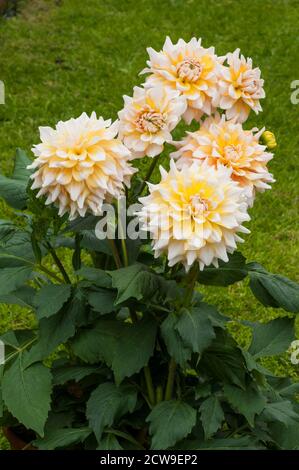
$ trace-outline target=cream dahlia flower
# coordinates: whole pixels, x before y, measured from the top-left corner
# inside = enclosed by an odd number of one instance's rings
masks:
[[[185,165],[191,165],[195,160],[200,163],[205,162],[209,165],[216,166],[221,164],[232,169],[231,178],[244,188],[249,203],[251,205],[256,192],[261,192],[272,187],[268,184],[274,182],[273,176],[269,172],[267,168],[267,163],[273,158],[273,154],[266,151],[267,146],[258,144],[264,129],[257,132],[257,129],[249,130],[244,130],[241,124],[226,120],[224,116],[216,115],[205,120],[198,131],[188,133],[185,139],[180,142],[174,142],[174,145],[178,148],[177,152],[173,152],[170,156],[177,159],[178,169]]]
[[[236,49],[233,53],[228,53],[226,57],[228,66],[222,66],[220,70],[219,87],[220,90],[219,107],[226,110],[226,115],[228,119],[237,118],[238,122],[244,122],[252,109],[257,115],[262,109],[259,100],[265,97],[265,93],[263,87],[264,81],[261,77],[261,72],[259,68],[253,68],[251,58],[246,59],[242,54],[240,58],[240,50]]]
[[[178,91],[159,86],[154,88],[146,89],[139,87],[134,87],[134,92],[133,97],[124,96],[125,107],[118,113],[120,119],[119,136],[131,151],[134,158],[140,158],[146,155],[150,157],[154,157],[163,151],[164,143],[172,139],[171,132],[179,122],[183,113],[186,109],[186,102]]]
[[[94,112],[90,117],[85,112],[78,118],[69,120],[65,122],[59,121],[55,129],[48,127],[40,127],[41,143],[34,146],[32,150],[36,158],[29,167],[37,170],[30,176],[33,180],[32,189],[40,188],[37,197],[47,195],[46,204],[55,203],[59,208],[59,216],[68,212],[70,220],[85,215],[87,211],[100,216],[103,201],[112,199],[119,196],[123,190],[124,184],[129,186],[131,175],[136,171],[130,166],[129,161],[131,155],[129,151],[116,136],[118,132],[118,121],[111,124],[111,120],[105,121],[102,117],[98,118]]]
[[[194,119],[198,120],[203,113],[210,115],[213,110],[213,104],[219,101],[218,90],[218,70],[223,60],[217,57],[214,52],[214,48],[203,48],[201,45],[201,39],[192,38],[187,44],[182,38],[174,45],[168,36],[160,53],[151,48],[147,49],[150,59],[147,63],[148,67],[144,69],[141,73],[148,73],[152,74],[146,80],[145,86],[150,87],[159,85],[166,86],[179,91],[187,100],[188,107],[183,116],[188,125]]]
[[[204,164],[200,166],[195,162],[190,167],[186,166],[179,170],[172,159],[169,174],[160,166],[161,182],[155,185],[149,184],[150,195],[139,199],[144,206],[138,214],[144,230],[150,231],[153,242],[153,247],[156,258],[163,253],[167,254],[169,266],[182,262],[188,272],[193,262],[198,262],[201,269],[211,264],[218,267],[218,259],[228,262],[228,253],[232,253],[236,248],[236,242],[244,241],[237,235],[237,232],[250,232],[241,223],[250,220],[247,210],[247,205],[244,201],[243,190],[231,177],[232,170],[222,165],[215,167]]]

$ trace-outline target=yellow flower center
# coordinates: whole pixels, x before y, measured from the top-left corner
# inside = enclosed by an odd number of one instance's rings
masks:
[[[198,59],[190,58],[186,58],[188,59],[185,59],[177,65],[177,76],[183,81],[192,82],[196,82],[200,77],[202,73],[203,69],[202,65]]]
[[[164,128],[166,124],[164,115],[161,113],[153,111],[143,111],[138,117],[136,121],[136,127],[142,132],[156,133],[160,130]]]

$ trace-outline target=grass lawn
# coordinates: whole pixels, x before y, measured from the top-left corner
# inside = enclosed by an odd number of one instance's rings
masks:
[[[192,36],[202,37],[204,46],[214,45],[219,56],[240,47],[243,54],[252,57],[255,64],[261,68],[267,96],[263,103],[264,112],[246,123],[248,127],[264,125],[275,132],[279,145],[270,167],[277,180],[272,190],[259,196],[252,212],[252,220],[248,225],[251,232],[241,250],[249,258],[261,262],[268,270],[286,275],[299,282],[298,265],[299,244],[298,216],[299,107],[290,103],[291,82],[299,77],[299,39],[298,34],[299,0],[163,0],[104,0],[28,0],[21,2],[19,16],[0,21],[0,78],[6,86],[6,104],[0,106],[0,163],[2,172],[9,173],[15,148],[20,146],[29,152],[32,144],[39,141],[38,125],[54,125],[57,121],[79,116],[83,110],[89,113],[94,110],[106,118],[116,118],[117,112],[122,106],[122,95],[131,93],[132,87],[143,81],[138,75],[147,60],[146,47],[161,48],[167,34],[175,41],[181,37],[188,41]],[[207,297],[217,303],[225,313],[237,318],[266,321],[285,312],[264,308],[255,301],[244,282],[227,289],[206,289]],[[0,310],[0,333],[10,326],[26,325],[31,319],[27,312],[1,305]],[[269,360],[267,365],[282,373],[287,372],[299,380],[299,368],[291,365],[287,354],[277,359]],[[231,324],[241,342],[248,342],[248,333]],[[3,202],[0,206],[0,217],[5,218],[9,211]],[[5,440],[0,438],[0,449],[6,448]]]

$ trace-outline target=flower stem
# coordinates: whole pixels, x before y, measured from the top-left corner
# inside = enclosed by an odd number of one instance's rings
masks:
[[[198,275],[199,267],[198,263],[196,262],[192,267],[188,277],[189,284],[187,287],[187,291],[186,296],[183,303],[183,306],[188,307],[189,307],[192,301],[194,290]]]
[[[136,196],[138,196],[137,197],[141,195],[146,185],[146,183],[150,178],[157,164],[159,157],[159,155],[158,155],[154,157],[149,168],[143,181]]]
[[[129,264],[127,248],[126,244],[125,235],[125,231],[122,222],[121,217],[119,217],[120,221],[119,220],[119,225],[121,238],[121,242],[123,258],[123,263],[126,268]]]
[[[149,366],[145,366],[144,369],[144,374],[147,390],[149,402],[153,407],[155,404],[155,394],[151,373]],[[130,316],[133,324],[139,321],[136,313],[134,310],[130,309]]]
[[[172,398],[173,389],[175,378],[176,367],[176,363],[174,359],[172,357],[169,364],[169,367],[168,376],[165,394],[165,400],[171,400]]]
[[[127,249],[126,244],[125,238],[124,240],[122,237],[121,241],[123,256],[124,266],[127,267],[129,265]]]
[[[188,307],[190,306],[192,300],[194,289],[197,279],[199,266],[196,262],[191,269],[190,273],[188,278],[189,282],[186,295],[184,299],[183,306]],[[176,362],[173,358],[171,358],[169,364],[168,376],[165,394],[165,400],[171,400],[172,398],[174,382],[175,382]]]
[[[44,266],[42,265],[38,265],[38,269],[46,274],[50,277],[54,279],[58,282],[63,284],[64,282],[64,280],[62,279],[54,273],[49,270]]]
[[[109,242],[112,253],[116,266],[118,269],[122,267],[122,265],[118,252],[114,239],[108,237],[108,242]]]
[[[56,252],[53,246],[48,242],[47,241],[47,246],[51,255],[53,259],[60,271],[62,275],[64,280],[67,284],[71,284],[71,281],[65,269]]]
[[[147,389],[149,401],[151,405],[155,405],[155,393],[152,380],[151,372],[149,366],[145,366],[144,369],[144,373]]]
[[[160,385],[158,385],[156,389],[156,403],[159,404],[163,399],[163,387]]]

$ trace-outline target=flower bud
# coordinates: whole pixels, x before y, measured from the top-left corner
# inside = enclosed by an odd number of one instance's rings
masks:
[[[270,131],[265,131],[261,136],[261,143],[265,145],[266,145],[269,150],[272,150],[276,148],[277,144],[274,133],[273,133]]]

